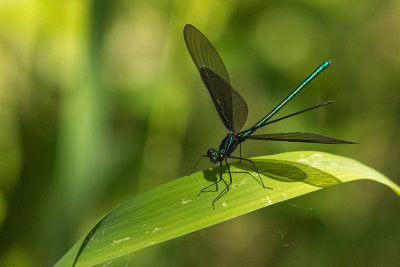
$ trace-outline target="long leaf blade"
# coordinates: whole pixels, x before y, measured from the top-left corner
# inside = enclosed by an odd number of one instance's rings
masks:
[[[218,169],[205,170],[170,182],[137,196],[127,203],[111,212],[100,223],[96,224],[97,228],[88,240],[87,244],[79,258],[76,266],[90,266],[98,264],[110,264],[124,257],[131,257],[132,253],[141,249],[221,222],[266,206],[270,205],[312,192],[331,185],[362,179],[370,179],[386,185],[400,196],[400,187],[378,172],[352,159],[321,152],[305,151],[300,151],[261,157],[252,159],[258,162],[283,163],[294,168],[288,168],[287,173],[273,171],[276,165],[269,167],[265,164],[261,174],[266,185],[274,190],[263,189],[256,181],[251,172],[242,172],[249,168],[234,162],[231,167],[234,182],[229,193],[216,203],[216,210],[212,209],[211,202],[215,197],[214,193],[204,194],[197,198],[198,191],[211,182],[206,181],[216,179]],[[55,266],[71,266],[85,238],[82,238]],[[311,178],[308,183],[296,178],[295,172],[303,172],[306,178]],[[321,179],[326,182],[317,186],[312,184]],[[291,180],[285,182],[284,177]]]

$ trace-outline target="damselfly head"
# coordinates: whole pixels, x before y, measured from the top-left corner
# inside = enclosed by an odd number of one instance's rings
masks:
[[[210,159],[214,154],[215,156],[217,151],[211,148],[207,150],[207,155]]]
[[[209,149],[207,152],[207,157],[209,157],[211,162],[214,164],[218,162],[222,162],[226,157],[226,153],[224,152],[218,152],[218,151],[213,149]]]

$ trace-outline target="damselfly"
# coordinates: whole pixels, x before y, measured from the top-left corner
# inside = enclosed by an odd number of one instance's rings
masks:
[[[270,120],[274,115],[319,74],[330,65],[330,61],[325,61],[317,68],[298,86],[263,118],[247,130],[240,131],[246,121],[248,113],[248,108],[246,103],[236,90],[231,87],[228,73],[224,64],[219,54],[207,38],[197,29],[189,24],[184,27],[184,39],[189,52],[197,68],[204,83],[210,94],[215,107],[221,120],[228,131],[228,133],[221,143],[218,150],[210,148],[205,155],[202,155],[198,162],[204,157],[208,157],[213,164],[220,162],[220,177],[216,182],[204,188],[200,191],[199,195],[211,186],[215,185],[218,192],[218,183],[223,182],[226,186],[222,192],[216,197],[212,203],[213,208],[215,209],[215,202],[228,192],[232,181],[232,175],[229,166],[228,159],[234,159],[243,160],[251,163],[258,174],[262,186],[266,188],[256,166],[252,160],[241,157],[241,152],[239,157],[231,155],[241,143],[248,139],[259,140],[267,140],[331,144],[354,144],[354,143],[320,135],[309,133],[292,132],[288,133],[277,133],[254,135],[254,132],[260,128],[265,126],[299,114],[314,109],[327,105],[333,102],[332,100],[285,116],[274,120]],[[229,175],[229,184],[224,180],[222,174],[222,165],[225,161]]]

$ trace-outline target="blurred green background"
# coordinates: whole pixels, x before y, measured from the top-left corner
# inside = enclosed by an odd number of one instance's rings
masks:
[[[229,71],[233,87],[245,98],[249,106],[248,127],[259,119],[324,60],[331,59],[334,64],[280,112],[281,116],[334,98],[336,104],[266,127],[262,132],[306,131],[357,142],[361,145],[344,146],[248,141],[242,148],[246,157],[299,150],[319,150],[352,157],[380,171],[396,182],[400,183],[400,33],[400,2],[395,0],[338,0],[224,1],[220,0],[184,1],[153,0],[147,1],[98,1],[0,0],[0,266],[48,266],[53,264],[106,213],[138,194],[186,174],[201,154],[211,147],[217,147],[226,133],[184,44],[182,29],[187,22],[195,25],[210,39],[220,53]],[[379,184],[363,181],[333,187],[287,202],[276,205],[135,253],[129,260],[131,266],[394,266],[400,262],[400,201],[393,192]],[[204,161],[197,169],[209,167]]]

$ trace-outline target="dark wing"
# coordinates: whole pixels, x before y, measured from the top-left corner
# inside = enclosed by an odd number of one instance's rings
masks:
[[[229,76],[225,66],[221,58],[216,50],[208,39],[196,28],[192,25],[188,24],[184,27],[184,37],[187,48],[199,72],[201,68],[204,67],[212,71],[218,75],[223,79],[229,84],[230,84]]]
[[[184,28],[184,39],[189,52],[195,64],[199,71],[203,81],[207,88],[212,98],[214,104],[221,119],[225,126],[229,131],[236,132],[242,128],[247,118],[248,110],[247,105],[242,97],[230,85],[229,75],[228,74],[225,66],[220,56],[209,40],[197,29],[188,23]]]
[[[221,77],[212,71],[206,68],[202,67],[200,70],[201,77],[209,92],[213,102],[222,121],[227,129],[232,132],[237,132],[241,129],[245,122],[247,118],[248,109],[247,105],[242,97]]]
[[[237,132],[241,130],[245,123],[247,119],[248,113],[248,109],[247,105],[245,101],[239,94],[239,93],[232,88],[232,96],[233,116],[233,121],[234,131],[232,132]]]
[[[273,134],[253,135],[247,137],[248,139],[259,140],[271,140],[278,141],[299,142],[313,143],[334,144],[356,144],[356,143],[337,139],[320,135],[310,133],[306,133],[295,132],[291,133],[277,133]]]

